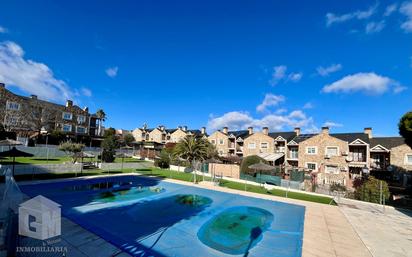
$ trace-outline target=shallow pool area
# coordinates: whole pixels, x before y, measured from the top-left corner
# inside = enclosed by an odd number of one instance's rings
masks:
[[[27,185],[20,186],[22,191],[31,197],[42,195],[60,204],[62,209],[62,214],[84,228],[94,233],[133,256],[301,256],[305,207],[297,205],[248,197],[168,182],[157,179],[138,176],[111,176],[106,177]]]

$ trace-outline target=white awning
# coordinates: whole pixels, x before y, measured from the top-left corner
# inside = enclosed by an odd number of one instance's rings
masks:
[[[258,156],[262,158],[267,161],[273,162],[279,159],[284,156],[284,153],[261,153],[256,156]]]

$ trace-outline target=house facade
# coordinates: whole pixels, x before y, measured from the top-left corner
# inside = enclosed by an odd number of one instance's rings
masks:
[[[0,121],[4,126],[6,130],[15,132],[19,135],[27,137],[42,131],[52,132],[57,130],[72,136],[97,136],[98,120],[95,115],[90,115],[88,107],[82,108],[73,104],[73,101],[67,100],[65,105],[58,104],[38,99],[36,95],[32,95],[28,97],[17,95],[6,89],[4,84],[0,82]]]
[[[144,126],[141,128],[136,128],[131,132],[136,142],[154,142],[160,144],[173,143],[177,143],[188,135],[201,136],[206,136],[206,128],[202,126],[201,130],[189,130],[186,125],[182,127],[180,126],[175,129],[166,129],[166,127],[162,125],[155,128],[148,128]]]

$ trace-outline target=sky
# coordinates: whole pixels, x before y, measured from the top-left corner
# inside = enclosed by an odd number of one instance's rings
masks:
[[[365,127],[372,127],[376,136],[398,135],[397,124],[400,117],[412,108],[412,0],[398,1],[207,1],[24,1],[0,1],[0,80],[13,92],[24,95],[36,94],[39,98],[59,103],[72,98],[80,107],[88,106],[92,112],[102,108],[107,114],[106,127],[133,129],[147,123],[149,127],[164,125],[169,128],[186,125],[190,128],[207,127],[208,132],[228,126],[230,130],[243,129],[252,126],[257,130],[268,125],[271,131],[288,131],[300,126],[305,133],[317,132],[322,126],[329,126],[333,132],[360,132]]]

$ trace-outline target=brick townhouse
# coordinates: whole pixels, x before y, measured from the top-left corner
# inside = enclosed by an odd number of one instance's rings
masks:
[[[207,139],[217,148],[219,155],[227,157],[235,155],[240,157],[244,156],[257,155],[275,165],[283,165],[287,167],[297,167],[317,175],[318,182],[323,184],[340,183],[350,186],[353,179],[360,176],[366,167],[370,172],[399,171],[412,170],[412,149],[405,144],[402,137],[373,137],[372,128],[365,128],[363,132],[347,133],[330,133],[329,128],[324,126],[318,134],[301,134],[299,128],[295,128],[294,131],[280,132],[270,132],[267,127],[256,133],[251,127],[246,130],[230,131],[226,127],[211,134]]]
[[[28,97],[15,94],[8,90],[3,83],[0,83],[0,121],[8,131],[12,131],[16,132],[18,136],[27,137],[33,136],[43,131],[51,132],[57,130],[67,134],[69,136],[97,136],[98,118],[94,115],[90,114],[87,107],[81,108],[73,103],[71,100],[67,100],[65,105],[57,104],[39,99],[35,94]]]

